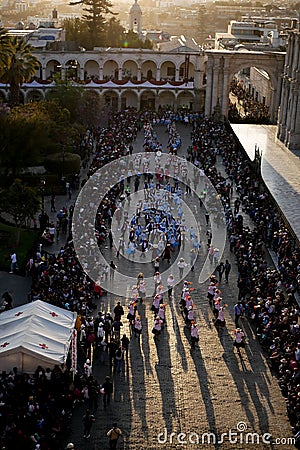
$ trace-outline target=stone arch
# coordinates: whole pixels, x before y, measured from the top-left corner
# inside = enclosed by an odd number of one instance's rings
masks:
[[[44,95],[43,91],[36,89],[29,89],[26,94],[26,103],[34,102],[38,102],[44,99]]]
[[[141,74],[142,80],[148,80],[148,81],[152,79],[156,80],[157,68],[157,63],[151,60],[146,60],[148,61],[144,61],[141,66]]]
[[[156,110],[156,94],[154,91],[145,89],[147,90],[143,90],[140,97],[140,109]]]
[[[129,107],[131,107],[139,109],[139,102],[138,93],[135,91],[126,89],[126,90],[123,91],[121,95],[121,110],[123,110]]]
[[[89,60],[84,63],[84,80],[99,79],[99,65],[97,61],[93,60]]]
[[[182,91],[178,94],[177,99],[177,109],[183,108],[189,110],[193,110],[195,101],[195,96],[191,91],[187,90],[186,91]]]
[[[70,80],[76,81],[80,79],[80,65],[77,59],[70,59],[65,62],[65,79]]]
[[[176,109],[176,96],[174,91],[168,90],[163,90],[158,94],[157,101],[157,107],[165,108]]]
[[[160,78],[166,81],[175,81],[176,77],[176,67],[175,63],[169,60],[163,62],[160,67]]]
[[[105,62],[103,65],[103,78],[106,79],[118,79],[118,70],[119,72],[118,64],[117,62],[111,59],[106,61]]]
[[[125,60],[122,66],[122,79],[127,79],[125,78],[132,79],[137,79],[138,71],[138,67],[136,61],[132,60]]]
[[[194,80],[194,78],[195,68],[193,63],[189,61],[187,62],[183,61],[179,67],[179,79],[182,80]]]
[[[227,117],[228,113],[228,100],[230,83],[234,75],[242,69],[255,66],[264,70],[269,74],[272,86],[272,97],[270,107],[270,120],[276,123],[278,114],[278,110],[280,102],[281,86],[281,75],[283,71],[285,54],[268,52],[239,52],[207,51],[208,58],[206,71],[207,81],[205,107],[205,114],[210,117],[218,110],[223,117]]]
[[[7,90],[4,89],[0,89],[0,104],[5,103],[7,102],[8,98]]]
[[[46,71],[45,69],[46,74],[45,75],[46,79],[52,79],[54,74],[61,74],[61,71],[62,67],[61,62],[55,59],[50,59],[46,64]]]
[[[113,111],[118,111],[119,107],[119,96],[117,92],[109,89],[110,90],[105,90],[103,93],[106,107]]]

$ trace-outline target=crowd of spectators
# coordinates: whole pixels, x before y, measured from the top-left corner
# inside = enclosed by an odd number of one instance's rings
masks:
[[[288,414],[296,434],[300,429],[300,334],[298,322],[299,310],[295,297],[299,290],[300,270],[300,254],[274,205],[269,193],[261,190],[259,177],[253,172],[251,165],[239,148],[234,138],[223,125],[197,115],[194,122],[191,147],[188,152],[188,159],[204,171],[218,191],[224,207],[231,250],[237,259],[239,276],[238,281],[239,298],[244,305],[247,317],[253,322],[257,335],[270,358],[270,363],[278,375],[279,384],[286,399]],[[3,448],[50,449],[67,429],[69,416],[76,401],[82,401],[82,389],[94,385],[93,375],[78,373],[73,380],[68,370],[63,372],[57,367],[52,370],[37,369],[33,377],[13,371],[9,374],[2,373],[0,388],[1,427],[4,431],[1,437]],[[82,270],[76,257],[70,233],[67,244],[55,255],[42,255],[39,251],[33,256],[30,271],[32,278],[32,287],[29,300],[40,299],[79,313],[78,329],[85,342],[91,343],[89,336],[92,332],[97,334],[96,328],[102,320],[91,328],[89,321],[95,306],[95,298],[103,294]],[[92,175],[97,169],[114,159],[132,152],[131,144],[146,117],[130,110],[112,117],[108,128],[90,132],[95,146],[94,156],[88,175]],[[100,204],[98,218],[98,230],[103,226],[104,240],[108,234],[110,219],[114,213],[120,193],[119,187],[111,190],[106,201]],[[243,214],[231,204],[231,196],[234,183],[240,199],[242,212],[249,214],[254,224],[253,230],[243,224]],[[268,266],[266,253],[268,248],[277,254],[277,268]],[[227,176],[222,175],[215,167],[218,156],[222,157]],[[115,348],[109,353],[113,356]]]
[[[231,84],[230,89],[231,92],[234,96],[237,101],[237,105],[234,101],[229,103],[229,120],[233,122],[260,123],[259,124],[263,123],[267,124],[270,123],[269,109],[268,106],[256,100],[240,81],[234,79]]]
[[[269,357],[270,364],[277,375],[279,384],[286,401],[287,413],[296,436],[300,429],[300,351],[299,306],[296,299],[299,292],[300,264],[300,256],[299,249],[277,210],[271,195],[262,188],[259,178],[238,146],[233,135],[227,132],[223,124],[216,124],[207,119],[203,119],[194,127],[193,138],[193,150],[189,154],[194,163],[199,161],[221,196],[225,212],[230,248],[236,258],[238,266],[238,284],[239,298],[244,306],[246,316],[253,324],[258,338]],[[235,183],[242,209],[231,207],[231,183]],[[222,158],[227,176],[222,176],[213,165],[219,154]],[[268,249],[275,254],[275,266],[266,262]],[[253,228],[245,226],[242,213],[249,215],[253,222]]]

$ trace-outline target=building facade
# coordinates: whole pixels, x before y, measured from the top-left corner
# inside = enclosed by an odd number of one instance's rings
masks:
[[[177,49],[166,52],[162,51],[123,49],[99,49],[92,51],[65,52],[61,51],[38,51],[34,52],[40,63],[40,69],[36,74],[35,81],[22,85],[23,102],[28,102],[44,98],[48,90],[55,88],[55,76],[67,79],[73,84],[93,91],[99,95],[103,95],[108,106],[115,110],[120,110],[128,107],[157,109],[161,107],[182,108],[204,111],[205,91],[205,56],[189,48],[184,54]],[[3,101],[7,101],[10,87],[0,84],[0,93]]]
[[[296,150],[300,150],[300,34],[299,30],[295,29],[289,32],[287,47],[287,50],[284,67],[283,78],[283,85],[281,97],[278,130],[278,138],[289,148]]]

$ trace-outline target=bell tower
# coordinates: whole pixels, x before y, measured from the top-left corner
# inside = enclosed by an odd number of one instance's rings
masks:
[[[140,37],[142,33],[142,12],[141,8],[137,2],[137,0],[135,0],[135,2],[132,6],[129,13],[129,29],[135,31]]]

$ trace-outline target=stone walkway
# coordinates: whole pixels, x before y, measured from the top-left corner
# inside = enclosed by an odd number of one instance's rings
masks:
[[[270,190],[276,201],[298,238],[300,241],[300,153],[296,154],[286,148],[276,137],[277,126],[265,125],[231,124],[233,130],[242,145],[252,160],[254,159],[254,153],[255,145],[257,145],[262,153],[262,176],[266,184]]]

